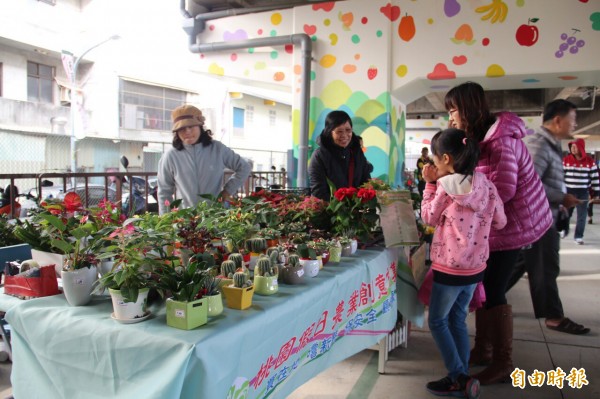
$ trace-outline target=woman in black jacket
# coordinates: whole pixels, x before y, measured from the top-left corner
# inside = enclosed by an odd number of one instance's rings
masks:
[[[353,133],[351,118],[345,111],[331,111],[327,116],[325,122],[325,127],[317,139],[318,147],[312,155],[309,167],[309,172],[311,191],[311,195],[326,201],[330,200],[331,194],[327,180],[329,178],[336,188],[349,187],[358,187],[370,179],[369,165],[360,145],[358,136]]]

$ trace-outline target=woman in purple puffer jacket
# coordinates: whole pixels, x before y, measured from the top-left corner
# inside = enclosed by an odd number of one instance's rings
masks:
[[[486,294],[485,307],[476,311],[476,329],[475,346],[471,351],[469,363],[473,365],[489,365],[485,370],[473,376],[483,385],[507,381],[514,369],[512,363],[512,307],[507,302],[505,294],[508,282],[521,248],[538,240],[552,224],[552,217],[543,186],[536,172],[530,155],[522,139],[526,134],[524,123],[517,115],[509,112],[502,112],[495,115],[490,112],[482,86],[473,82],[467,82],[450,89],[445,98],[445,106],[448,111],[450,126],[466,131],[470,137],[479,142],[480,156],[476,170],[484,174],[495,185],[504,205],[507,222],[505,229],[491,231],[489,239],[490,253],[483,281]]]

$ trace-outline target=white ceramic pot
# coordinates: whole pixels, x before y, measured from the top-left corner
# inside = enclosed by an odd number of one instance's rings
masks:
[[[149,290],[148,288],[143,288],[139,290],[138,298],[136,302],[125,302],[124,299],[119,290],[108,289],[112,299],[114,314],[114,318],[121,320],[129,320],[137,318],[141,318],[147,316],[147,298]]]
[[[62,271],[61,273],[63,290],[68,303],[72,306],[80,306],[85,305],[90,301],[94,283],[98,277],[98,272],[95,266],[90,267],[86,267],[72,271]]]
[[[112,260],[102,260],[99,266],[99,270],[98,271],[101,277],[102,276],[111,271],[114,265],[114,261]]]
[[[309,277],[314,277],[319,273],[320,267],[319,261],[315,259],[316,260],[306,259],[300,259],[300,263],[303,267],[304,270],[304,274]]]
[[[207,300],[208,308],[208,317],[213,317],[218,315],[222,313],[223,311],[223,304],[222,297],[221,293],[220,293],[216,295],[206,296]]]
[[[351,242],[351,254],[357,253],[356,252],[358,248],[358,241],[356,239],[352,239]]]

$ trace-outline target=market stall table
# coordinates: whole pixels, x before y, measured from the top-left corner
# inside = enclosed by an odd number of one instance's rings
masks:
[[[133,398],[282,398],[311,378],[332,365],[376,343],[392,330],[396,321],[396,271],[397,251],[388,249],[358,251],[356,256],[343,258],[340,264],[327,264],[314,279],[306,279],[305,284],[293,286],[281,285],[279,293],[270,297],[254,295],[252,308],[244,311],[228,309],[203,326],[191,331],[177,330],[166,325],[164,304],[154,305],[152,318],[141,323],[124,325],[111,319],[112,305],[109,299],[97,298],[88,306],[70,307],[62,295],[24,301],[15,305],[13,299],[0,294],[0,310],[10,302],[6,316],[12,327],[13,357],[14,361],[11,378],[14,396],[18,398],[42,397],[47,398]]]

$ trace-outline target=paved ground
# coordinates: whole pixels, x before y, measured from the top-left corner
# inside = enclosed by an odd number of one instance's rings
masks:
[[[509,294],[509,302],[513,305],[514,321],[514,365],[530,374],[535,369],[546,372],[560,367],[568,374],[572,368],[584,369],[588,384],[576,389],[566,385],[561,389],[544,384],[540,387],[528,385],[523,389],[513,386],[509,383],[483,387],[481,398],[490,399],[524,398],[529,399],[600,399],[600,224],[587,225],[584,246],[577,246],[569,236],[562,240],[561,258],[562,268],[559,286],[566,315],[592,329],[590,335],[576,336],[551,331],[544,327],[543,320],[534,319],[526,278],[522,279]],[[371,399],[408,398],[412,399],[433,398],[424,388],[426,382],[445,376],[443,363],[426,325],[425,328],[412,328],[407,349],[398,348],[391,352],[385,374],[381,375],[377,373],[377,353],[370,350],[364,351],[332,367],[297,389],[287,399]],[[0,399],[7,397],[11,392],[9,376],[11,368],[11,362],[1,362],[0,367]],[[469,315],[470,332],[474,332],[474,315]]]
[[[483,387],[481,397],[485,399],[587,399],[600,398],[600,224],[587,225],[584,246],[575,245],[571,236],[561,240],[561,276],[559,280],[559,288],[566,316],[592,329],[588,335],[578,336],[555,332],[544,327],[543,320],[535,320],[526,278],[522,279],[509,294],[509,302],[513,305],[514,321],[514,365],[530,374],[535,369],[546,372],[560,367],[568,374],[572,368],[585,369],[588,385],[576,390],[567,385],[561,389],[545,384],[540,387],[528,385],[523,390],[509,383]],[[364,399],[408,398],[412,399],[435,398],[423,388],[427,382],[445,376],[445,369],[430,332],[426,326],[422,329],[412,328],[407,349],[398,348],[391,352],[384,376],[377,373],[377,353],[373,351],[364,351],[329,369],[297,389],[288,399],[339,399],[343,398]],[[469,331],[474,334],[474,315],[469,315]],[[600,223],[598,215],[595,222]]]

